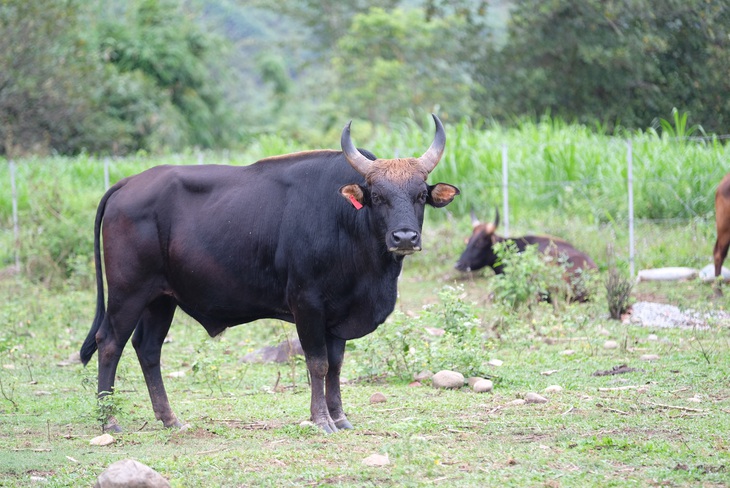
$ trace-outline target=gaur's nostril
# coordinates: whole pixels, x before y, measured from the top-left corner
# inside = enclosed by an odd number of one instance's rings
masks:
[[[409,230],[402,230],[398,231],[394,231],[392,235],[394,243],[399,246],[407,245],[416,246],[419,241],[419,236],[418,232],[413,231]]]

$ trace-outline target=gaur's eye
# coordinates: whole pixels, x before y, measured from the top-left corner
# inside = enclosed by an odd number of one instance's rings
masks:
[[[371,200],[372,204],[377,205],[382,204],[384,200],[380,194],[376,192],[372,192],[371,195]]]
[[[426,202],[428,196],[428,192],[425,190],[418,195],[417,199],[418,203],[423,204]]]

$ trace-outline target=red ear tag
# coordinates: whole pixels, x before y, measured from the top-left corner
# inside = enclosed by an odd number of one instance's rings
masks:
[[[363,206],[353,195],[349,195],[348,197],[350,201],[355,208],[356,210],[360,210]]]

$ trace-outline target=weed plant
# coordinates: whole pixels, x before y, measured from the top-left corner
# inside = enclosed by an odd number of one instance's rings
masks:
[[[416,374],[423,371],[455,370],[467,376],[476,376],[486,372],[486,352],[492,347],[474,307],[464,296],[464,290],[459,287],[445,286],[438,293],[439,300],[436,304],[425,306],[418,316],[410,317],[397,310],[388,320],[373,333],[359,340],[348,342],[348,357],[352,359],[354,373],[360,378],[380,378],[391,376],[402,381],[411,381]]]

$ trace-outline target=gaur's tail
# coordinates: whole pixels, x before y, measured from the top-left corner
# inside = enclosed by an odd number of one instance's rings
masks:
[[[96,313],[90,330],[80,350],[80,357],[83,364],[86,365],[97,350],[96,335],[105,316],[105,302],[100,243],[101,226],[107,202],[111,195],[123,186],[127,180],[125,179],[112,186],[105,194],[102,198],[98,206],[95,219],[94,236],[94,254],[97,294]]]

